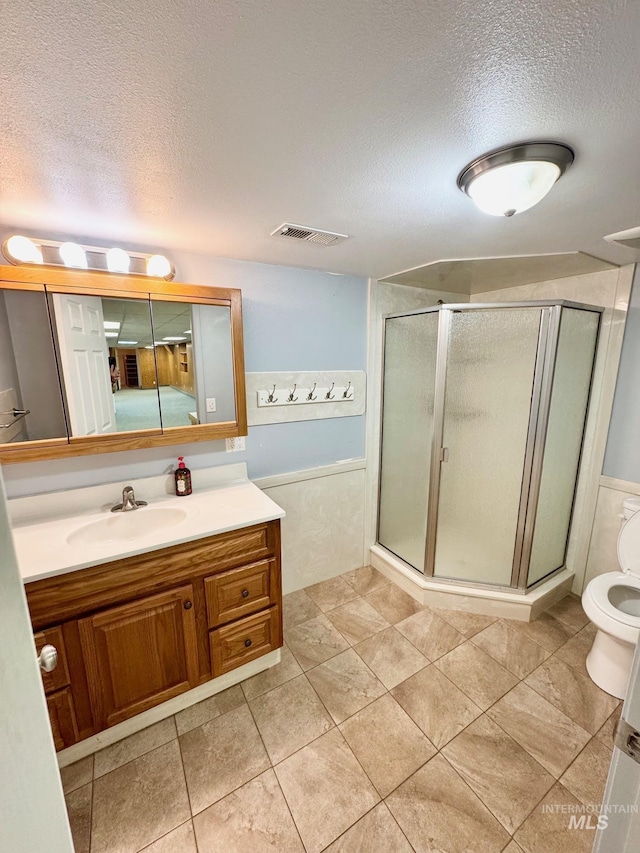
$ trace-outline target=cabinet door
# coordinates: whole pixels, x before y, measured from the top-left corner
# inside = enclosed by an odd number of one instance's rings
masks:
[[[77,742],[79,738],[70,687],[49,695],[46,700],[56,750],[59,751]]]
[[[197,638],[192,585],[185,585],[175,589],[112,608],[78,621],[95,721],[98,729],[116,724],[196,686],[198,681]]]

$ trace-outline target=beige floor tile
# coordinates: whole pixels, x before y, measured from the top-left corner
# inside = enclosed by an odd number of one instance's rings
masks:
[[[392,626],[371,637],[354,648],[359,655],[380,680],[386,688],[390,689],[417,672],[429,664],[428,659],[423,655]]]
[[[93,777],[94,756],[90,755],[78,761],[61,769],[60,772],[63,788],[65,794],[69,793],[87,784],[92,781]]]
[[[396,628],[423,654],[433,662],[465,641],[464,635],[432,610],[424,609],[397,623]]]
[[[309,671],[308,678],[335,722],[339,723],[369,704],[385,692],[384,687],[353,649],[348,650]]]
[[[522,849],[513,839],[502,853],[523,853]]]
[[[307,670],[323,662],[349,648],[349,644],[331,623],[324,614],[307,621],[285,632],[285,640],[303,670]]]
[[[198,853],[196,846],[195,836],[192,821],[189,820],[142,850],[141,853]]]
[[[326,849],[324,853],[412,853],[412,848],[385,804],[380,803],[356,823]]]
[[[481,710],[461,691],[437,669],[432,664],[392,689],[392,695],[437,748],[442,747],[477,717],[481,714]]]
[[[556,651],[556,657],[571,666],[586,672],[586,659],[591,649],[597,630],[595,627],[589,624],[581,630]]]
[[[326,612],[344,604],[358,596],[358,594],[351,585],[346,582],[342,577],[335,577],[328,580],[306,587],[305,590],[308,595],[320,609],[322,612]]]
[[[308,595],[306,591],[303,589],[283,596],[283,626],[285,630],[293,627],[319,615],[321,611],[319,608]]]
[[[589,740],[589,734],[564,714],[524,683],[520,683],[488,710],[487,714],[555,777],[559,778],[564,771]]]
[[[453,853],[500,853],[509,841],[509,835],[497,820],[455,772],[443,756],[438,754],[392,793],[386,801],[390,810],[409,841],[417,851],[439,851]]]
[[[199,853],[275,853],[304,853],[304,849],[281,790],[273,770],[269,770],[195,816],[194,823]]]
[[[594,737],[587,745],[560,779],[561,783],[579,800],[586,805],[601,805],[612,755],[612,751]]]
[[[313,742],[278,765],[275,771],[296,824],[308,853],[319,853],[373,807],[380,800],[377,793],[339,731],[334,729]]]
[[[571,814],[563,812],[563,808],[580,807],[579,801],[574,797],[561,784],[557,783],[534,810],[515,835],[515,839],[525,853],[590,853],[594,839],[594,829],[579,829],[571,826]],[[551,812],[544,809],[554,809]]]
[[[181,736],[180,742],[192,813],[196,814],[270,767],[268,757],[248,706],[245,704],[192,730]]]
[[[241,683],[241,687],[247,700],[254,698],[300,675],[302,670],[289,648],[285,645],[281,650],[281,662]]]
[[[182,735],[188,731],[199,726],[244,703],[245,699],[240,685],[235,685],[177,713],[175,717],[178,735]]]
[[[476,705],[485,710],[488,708],[517,683],[518,679],[482,650],[469,641],[450,652],[435,662],[435,666],[473,700]]]
[[[593,683],[589,677],[575,668],[569,666],[554,656],[552,656],[526,678],[525,682],[578,724],[592,734],[598,731],[617,706],[618,700],[603,691]]]
[[[334,726],[333,721],[304,674],[251,701],[250,707],[272,763],[277,763],[326,732]]]
[[[133,853],[155,841],[190,818],[189,804],[177,739],[172,741],[112,771],[94,782],[91,852],[99,853]]]
[[[98,778],[176,738],[177,734],[175,721],[173,717],[169,717],[103,749],[95,754],[94,777]]]
[[[389,583],[389,579],[369,565],[345,573],[341,576],[350,584],[359,595],[365,595]]]
[[[509,626],[523,634],[550,652],[554,652],[576,633],[569,626],[546,613],[542,614],[531,622],[526,622],[514,620],[504,620]]]
[[[358,598],[327,613],[327,617],[338,631],[340,632],[350,645],[355,645],[390,626],[389,623],[363,598]]]
[[[473,636],[495,622],[496,617],[473,613],[461,610],[453,610],[437,608],[432,609],[467,638]]]
[[[340,729],[351,749],[382,797],[386,796],[435,754],[435,749],[422,732],[391,696],[386,694],[340,725]]]
[[[390,624],[394,624],[425,608],[420,604],[416,600],[393,583],[390,583],[366,595],[366,599]]]
[[[596,735],[597,739],[611,750],[613,749],[615,732],[619,720],[621,715],[622,707],[622,703],[620,703],[616,709],[599,730]]]
[[[549,608],[546,612],[550,615],[566,624],[575,631],[579,630],[589,623],[589,619],[586,615],[582,607],[581,601],[579,597],[569,594]]]
[[[443,749],[443,754],[481,800],[498,819],[510,834],[514,833],[534,807],[554,784],[556,779],[548,772],[498,726],[484,715],[472,723]]]
[[[513,629],[503,621],[496,621],[490,626],[473,637],[472,642],[481,648],[504,667],[520,679],[525,677],[545,660],[551,654],[539,645]]]
[[[75,789],[66,795],[66,804],[72,835],[75,853],[89,853],[91,842],[92,793],[92,782]]]

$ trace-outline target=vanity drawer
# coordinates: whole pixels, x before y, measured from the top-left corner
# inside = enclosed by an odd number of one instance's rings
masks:
[[[277,568],[275,560],[264,560],[224,572],[205,578],[205,590],[209,627],[213,628],[266,608],[275,602],[275,592],[277,581]]]
[[[213,673],[214,678],[282,646],[279,609],[275,606],[267,610],[214,630],[209,633]]]
[[[62,630],[58,625],[40,632],[34,635],[34,640],[36,647],[36,652],[38,656],[45,645],[52,645],[56,649],[58,657],[58,661],[55,669],[50,672],[41,671],[44,688],[47,694],[64,687],[70,684],[70,677],[67,663],[67,659]]]
[[[70,687],[67,687],[57,692],[47,696],[47,704],[52,732],[56,750],[59,751],[77,742],[79,737],[72,696]]]

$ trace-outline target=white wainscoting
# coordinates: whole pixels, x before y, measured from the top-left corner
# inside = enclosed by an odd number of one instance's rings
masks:
[[[259,479],[254,481],[271,498],[285,510],[286,516],[282,521],[282,544],[283,590],[285,594],[336,576],[346,571],[362,566],[365,561],[364,543],[365,459],[356,459],[311,469]]]
[[[626,497],[640,496],[640,484],[602,476],[600,480],[594,519],[587,560],[585,576],[585,586],[592,578],[607,572],[620,571],[617,555],[617,541],[622,522],[623,503]]]

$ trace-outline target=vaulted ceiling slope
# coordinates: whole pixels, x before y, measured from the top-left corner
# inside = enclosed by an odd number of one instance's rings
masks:
[[[44,236],[55,231],[108,240],[380,277],[438,259],[582,250],[618,263],[633,261],[633,252],[606,245],[603,235],[640,224],[640,3],[623,0],[328,0],[83,0],[4,0],[1,74],[3,125],[0,153],[1,220]],[[491,149],[530,138],[560,140],[575,148],[576,163],[541,204],[510,220],[483,215],[456,187],[457,174],[470,160]],[[328,248],[268,235],[284,221],[349,234],[351,239]]]

